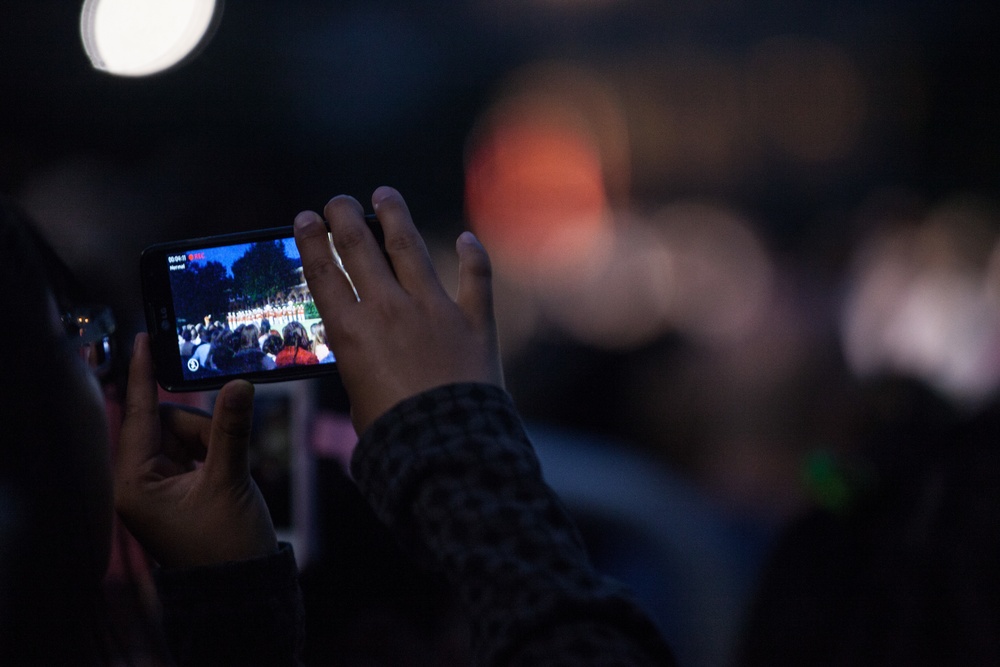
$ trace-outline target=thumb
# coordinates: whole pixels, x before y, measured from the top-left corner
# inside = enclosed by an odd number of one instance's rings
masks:
[[[252,384],[244,380],[234,380],[224,386],[217,397],[211,423],[210,439],[204,466],[205,476],[214,482],[221,483],[240,481],[249,476],[248,448],[252,426],[254,389]]]
[[[456,243],[456,248],[459,258],[459,281],[456,302],[468,318],[479,327],[490,330],[495,327],[494,320],[491,264],[486,250],[471,232],[466,231],[459,236]]]
[[[157,387],[153,375],[153,366],[150,352],[148,334],[141,333],[136,335],[129,371],[123,423],[122,424],[117,463],[120,469],[130,471],[138,468],[142,463],[157,453],[160,441],[160,417]]]

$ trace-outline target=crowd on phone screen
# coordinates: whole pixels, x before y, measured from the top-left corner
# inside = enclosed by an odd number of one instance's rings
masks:
[[[334,356],[328,346],[324,325],[320,322],[312,323],[308,330],[299,320],[288,321],[280,330],[273,329],[268,319],[264,318],[258,323],[242,323],[233,328],[219,322],[178,327],[178,341],[182,363],[189,369],[194,365],[188,362],[193,359],[198,363],[193,367],[202,372],[228,374],[256,372],[296,365],[309,365],[334,362]]]

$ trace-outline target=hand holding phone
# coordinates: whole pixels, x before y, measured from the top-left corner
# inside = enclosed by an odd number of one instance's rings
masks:
[[[212,415],[178,406],[159,405],[147,335],[137,335],[130,366],[125,415],[115,467],[115,507],[126,525],[155,560],[165,567],[188,567],[251,559],[276,552],[277,540],[265,499],[250,475],[248,452],[253,409],[253,387],[244,382],[231,382],[221,390]]]
[[[460,262],[460,280],[456,301],[451,299],[440,282],[423,241],[399,192],[384,186],[374,192],[372,200],[384,237],[384,252],[367,231],[361,204],[346,195],[331,199],[324,210],[334,242],[330,245],[322,216],[310,211],[300,213],[295,219],[295,237],[301,258],[304,275],[337,357],[338,368],[352,405],[352,419],[359,434],[396,403],[434,387],[460,382],[481,382],[504,385],[493,308],[491,268],[487,252],[470,232],[462,233],[456,244]]]

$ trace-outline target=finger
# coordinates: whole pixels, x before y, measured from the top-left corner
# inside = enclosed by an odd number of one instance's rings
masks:
[[[124,414],[117,457],[118,470],[134,470],[143,462],[156,455],[160,447],[160,418],[157,386],[154,378],[148,333],[138,333],[135,339],[129,371]]]
[[[459,282],[456,301],[465,315],[482,330],[488,331],[495,327],[495,321],[492,284],[492,268],[487,252],[475,236],[470,232],[463,232],[456,241],[456,248],[459,258]]]
[[[204,460],[211,434],[211,415],[203,411],[189,406],[169,404],[160,404],[160,410],[163,438],[162,452],[171,460],[188,468],[193,468],[195,462]]]
[[[234,380],[224,386],[217,397],[211,423],[211,433],[204,468],[205,478],[221,484],[241,481],[249,477],[248,449],[252,427],[254,388],[252,384],[244,380]]]
[[[483,375],[477,379],[503,387],[504,383],[498,335],[495,320],[491,264],[486,250],[471,232],[465,232],[456,240],[456,247],[459,257],[459,283],[456,300],[457,304],[465,316],[479,332],[481,343],[486,346],[482,349]]]
[[[383,294],[387,291],[398,289],[398,284],[373,234],[364,221],[363,208],[355,199],[345,196],[339,196],[330,200],[324,210],[334,240],[334,244],[345,269],[357,291],[359,298],[364,299],[366,295]]]
[[[311,294],[324,320],[340,312],[344,308],[354,304],[357,300],[350,282],[335,258],[328,231],[321,217],[313,211],[303,211],[295,217],[294,232],[296,243],[302,262],[303,272]]]
[[[410,294],[418,294],[429,290],[439,293],[444,292],[430,258],[425,242],[414,225],[408,207],[399,192],[389,186],[383,186],[376,189],[372,197],[373,206],[382,228],[385,240],[385,249],[392,263],[392,267],[401,286]]]

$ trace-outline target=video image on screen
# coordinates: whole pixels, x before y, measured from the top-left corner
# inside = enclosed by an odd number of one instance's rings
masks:
[[[334,361],[320,317],[304,279],[300,255],[291,237],[273,240],[192,250],[167,256],[179,353],[185,379],[196,379],[210,376],[239,375],[294,366],[330,363]]]

